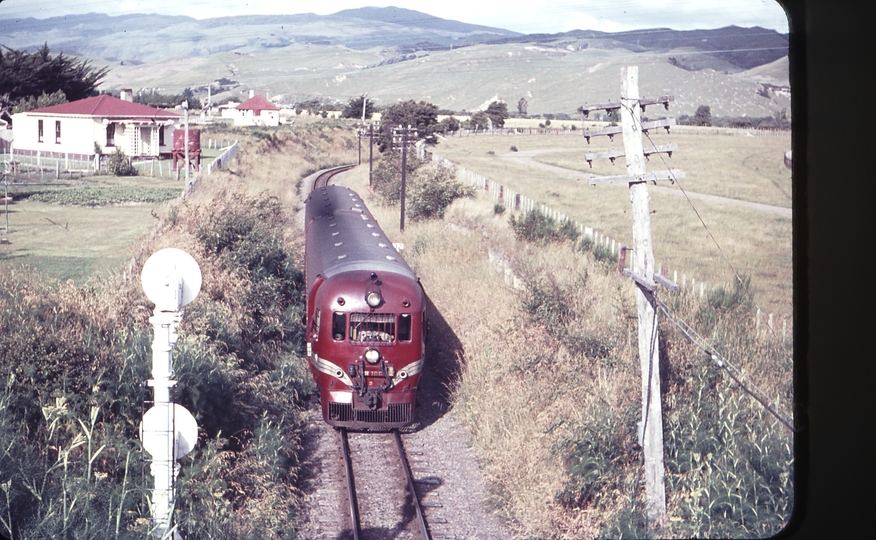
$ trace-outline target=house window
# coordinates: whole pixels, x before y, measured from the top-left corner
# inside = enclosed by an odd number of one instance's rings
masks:
[[[109,123],[106,128],[106,146],[111,147],[115,146],[115,123]]]
[[[55,121],[55,139],[56,144],[60,144],[61,142],[61,122],[62,121],[59,120]]]
[[[41,119],[39,120],[38,121],[38,142],[43,142],[44,132],[44,127],[43,120]]]
[[[159,143],[159,147],[164,146],[165,146],[164,126],[160,126],[158,131]]]

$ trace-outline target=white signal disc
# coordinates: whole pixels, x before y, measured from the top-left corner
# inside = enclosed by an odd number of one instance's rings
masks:
[[[198,430],[196,421],[192,414],[184,407],[178,404],[173,404],[172,415],[169,404],[160,404],[151,408],[144,414],[140,429],[140,436],[144,449],[154,458],[165,457],[168,449],[167,433],[171,429],[175,429],[175,438],[174,457],[178,459],[191,452],[197,442]]]
[[[184,251],[176,248],[165,248],[155,253],[148,258],[141,273],[141,282],[144,292],[151,301],[157,305],[164,303],[168,297],[169,278],[176,274],[183,279],[182,296],[179,307],[187,305],[196,297],[200,290],[202,282],[202,275],[198,264],[193,257]]]

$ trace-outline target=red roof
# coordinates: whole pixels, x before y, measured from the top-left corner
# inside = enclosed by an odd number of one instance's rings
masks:
[[[281,109],[265,98],[259,95],[256,95],[243,102],[235,108],[239,110],[252,110],[257,114],[264,110],[274,110],[278,111]]]
[[[142,104],[130,102],[105,94],[80,100],[33,110],[28,112],[46,114],[81,115],[100,117],[126,117],[175,118],[181,116],[180,114],[155,108]]]

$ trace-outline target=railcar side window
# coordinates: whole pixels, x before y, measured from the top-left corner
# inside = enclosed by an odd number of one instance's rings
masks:
[[[320,310],[316,308],[314,317],[311,321],[311,325],[310,332],[314,339],[317,339],[318,335],[318,330],[320,326]]]
[[[345,339],[345,312],[334,312],[332,319],[332,333],[333,339],[337,341],[341,341]]]
[[[350,340],[356,342],[365,342],[388,343],[394,342],[395,338],[395,314],[365,313],[352,313],[350,316]]]
[[[399,316],[398,329],[398,340],[403,342],[407,342],[411,341],[411,327],[412,319],[410,314],[402,314]]]

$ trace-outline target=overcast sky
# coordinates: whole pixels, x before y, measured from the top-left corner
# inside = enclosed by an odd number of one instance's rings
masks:
[[[383,7],[392,6],[416,10],[438,17],[470,23],[502,28],[523,33],[554,33],[576,29],[612,32],[648,28],[667,27],[679,30],[715,28],[731,25],[747,27],[758,26],[788,33],[788,22],[782,7],[774,0],[534,0],[497,2],[470,0],[439,0],[430,2],[407,0],[385,2],[366,0],[324,0],[304,2],[297,0],[22,0],[0,0],[0,18],[27,17],[44,18],[62,15],[94,12],[115,15],[135,13],[156,13],[204,18],[252,14],[288,14],[305,13],[330,14],[341,10],[369,6]]]

